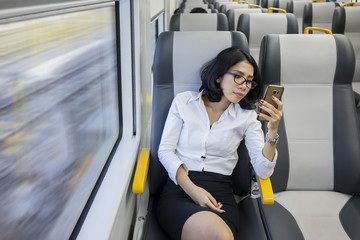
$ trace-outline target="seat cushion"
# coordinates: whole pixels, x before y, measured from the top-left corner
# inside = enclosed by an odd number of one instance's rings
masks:
[[[350,227],[348,223],[348,228],[352,228],[356,223],[350,220],[352,218],[358,219],[360,215],[360,212],[354,212],[350,213],[347,209],[347,216],[343,216],[343,219],[340,218],[340,214],[351,198],[351,195],[329,191],[286,191],[275,194],[276,205],[270,206],[263,206],[263,212],[267,224],[271,222],[271,235],[273,239],[300,239],[298,235],[292,236],[286,236],[280,231],[275,231],[277,226],[284,226],[289,227],[286,225],[280,225],[288,222],[293,224],[295,223],[305,239],[327,240],[332,239],[350,239],[342,224],[342,220],[350,221]],[[351,209],[355,209],[360,207],[359,201],[354,201],[354,203],[347,208]],[[296,229],[293,234],[299,234]]]

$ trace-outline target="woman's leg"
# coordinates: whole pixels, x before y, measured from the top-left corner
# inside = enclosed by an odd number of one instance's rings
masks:
[[[194,214],[186,220],[182,230],[181,239],[184,240],[189,240],[193,239],[200,240],[202,239],[207,240],[217,239],[222,240],[233,240],[234,238],[233,234],[231,230],[228,226],[219,216],[212,212],[208,211],[201,211]]]

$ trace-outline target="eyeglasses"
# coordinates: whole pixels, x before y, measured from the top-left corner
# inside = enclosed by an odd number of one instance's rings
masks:
[[[253,89],[258,85],[255,81],[251,80],[244,79],[246,78],[244,77],[233,73],[227,72],[225,73],[233,76],[234,76],[234,82],[239,85],[243,85],[241,84],[245,83],[247,88]]]

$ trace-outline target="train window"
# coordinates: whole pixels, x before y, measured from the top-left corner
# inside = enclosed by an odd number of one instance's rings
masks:
[[[83,209],[116,142],[121,134],[118,91],[119,82],[117,60],[115,3],[107,3],[83,7],[71,8],[66,10],[27,15],[23,18],[15,17],[13,21],[8,17],[5,22],[0,19],[1,56],[0,69],[0,224],[1,239],[68,239]]]
[[[120,37],[121,47],[121,69],[122,69],[121,73],[122,79],[131,80],[131,85],[126,85],[125,89],[131,90],[132,94],[132,98],[126,100],[127,104],[132,105],[132,131],[133,135],[136,135],[136,88],[135,77],[133,77],[135,74],[135,69],[133,68],[134,64],[134,56],[133,58],[134,51],[132,43],[134,38],[133,36],[132,23],[132,17],[129,17],[133,11],[132,8],[131,1],[118,1],[120,14],[119,19],[120,20],[119,29],[121,33]],[[128,83],[128,81],[124,81],[123,86]]]
[[[163,32],[165,28],[164,21],[164,12],[161,12],[153,18],[151,20],[151,58],[153,62],[156,45],[156,43],[157,39],[162,32]]]

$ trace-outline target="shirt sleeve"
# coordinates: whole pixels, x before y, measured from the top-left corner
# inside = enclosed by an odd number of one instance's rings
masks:
[[[176,154],[176,150],[183,123],[183,121],[179,113],[178,106],[178,102],[176,97],[173,101],[168,114],[163,131],[161,140],[158,151],[158,156],[160,161],[164,167],[167,171],[170,178],[176,185],[178,184],[176,180],[176,174],[178,169],[183,163]]]
[[[275,155],[272,162],[268,160],[268,159],[264,157],[262,152],[264,145],[264,134],[262,130],[260,121],[256,120],[256,112],[252,110],[251,119],[247,128],[245,132],[245,143],[249,153],[251,163],[257,176],[261,178],[265,179],[271,176],[274,170],[278,154],[276,149]]]

